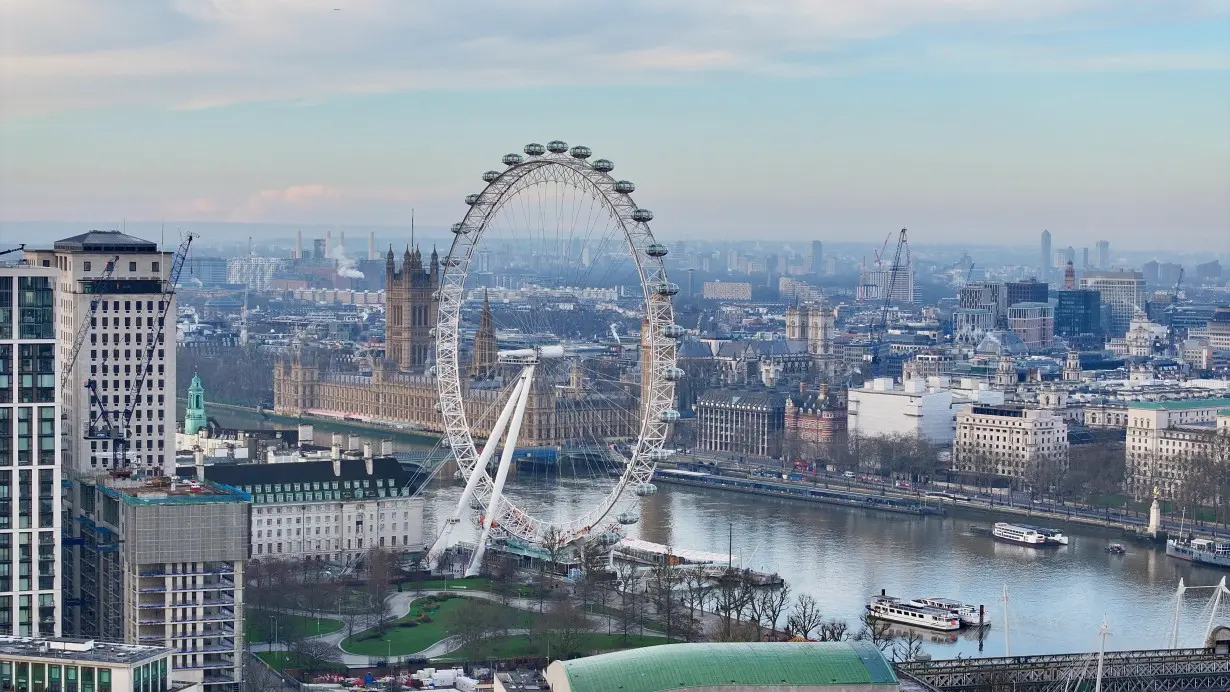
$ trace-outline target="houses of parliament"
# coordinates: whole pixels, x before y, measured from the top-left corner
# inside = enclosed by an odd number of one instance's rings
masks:
[[[433,432],[442,432],[442,419],[437,409],[438,387],[429,370],[434,358],[434,329],[438,310],[437,294],[441,276],[440,258],[434,249],[425,268],[420,250],[407,248],[399,269],[391,248],[386,257],[386,331],[385,358],[374,362],[370,375],[359,373],[352,364],[336,361],[327,350],[306,346],[281,359],[274,367],[274,408],[277,413],[294,416],[317,414],[354,416],[376,422],[411,425]],[[637,433],[640,391],[635,385],[615,393],[594,391],[600,383],[587,381],[577,366],[561,377],[535,376],[535,389],[528,403],[520,437],[522,446],[557,446],[578,440],[631,438]],[[471,345],[463,384],[467,418],[476,437],[486,437],[505,403],[501,381],[516,373],[500,371],[495,328],[489,303],[484,299],[477,331]]]

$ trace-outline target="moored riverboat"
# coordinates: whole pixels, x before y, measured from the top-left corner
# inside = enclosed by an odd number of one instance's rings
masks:
[[[951,631],[959,629],[961,625],[960,617],[952,611],[919,605],[893,597],[883,596],[874,597],[866,607],[871,617],[876,619],[905,624],[928,629],[943,631]]]

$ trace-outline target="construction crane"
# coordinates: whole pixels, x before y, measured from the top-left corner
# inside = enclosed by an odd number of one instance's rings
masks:
[[[67,391],[72,374],[73,366],[92,326],[95,315],[104,293],[100,292],[95,294],[74,338],[73,342],[63,362],[65,363],[60,384],[60,392]],[[104,270],[97,280],[92,281],[104,282],[112,278],[119,259],[118,255],[107,261]]]
[[[4,250],[0,250],[0,256],[6,255],[11,253],[23,251],[26,245],[24,243],[17,246],[19,247]]]
[[[130,386],[121,404],[123,408],[117,411],[109,410],[105,395],[99,395],[96,381],[91,377],[85,385],[90,394],[91,405],[94,410],[87,434],[90,439],[109,440],[112,457],[111,469],[116,472],[128,465],[127,453],[129,444],[131,422],[147,378],[154,368],[155,353],[159,346],[163,345],[166,319],[171,307],[175,289],[191,244],[197,236],[193,233],[187,233],[173,258],[171,271],[164,291],[154,329],[144,345],[144,350],[137,349],[141,359],[136,366]],[[117,257],[108,264],[107,273],[113,272]],[[88,331],[92,322],[87,318],[82,327],[82,331]],[[95,299],[91,304],[91,317],[99,300]],[[79,336],[78,341],[85,341]]]
[[[909,253],[907,239],[907,229],[903,229],[899,232],[898,240],[892,264],[889,266],[879,322],[871,331],[871,343],[873,375],[878,376],[882,374],[883,368],[883,360],[880,353],[882,339],[887,330],[888,312],[897,282],[898,275],[903,268],[902,261],[903,252],[905,253],[907,266],[909,262]],[[883,253],[877,253],[877,260],[882,261]],[[888,239],[884,242],[886,249]]]

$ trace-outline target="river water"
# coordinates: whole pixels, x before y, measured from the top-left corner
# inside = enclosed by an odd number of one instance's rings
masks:
[[[1224,573],[1166,557],[1162,551],[1129,544],[1126,556],[1110,555],[1104,549],[1114,536],[1072,527],[1069,546],[1039,549],[994,542],[989,535],[970,532],[970,524],[988,525],[993,520],[952,517],[915,517],[736,493],[724,490],[659,484],[659,493],[642,500],[641,519],[628,534],[662,544],[736,555],[736,564],[783,575],[795,593],[807,592],[817,599],[826,617],[847,620],[853,630],[870,596],[883,590],[900,597],[940,596],[986,606],[993,623],[981,640],[968,630],[957,636],[923,631],[927,651],[938,658],[1005,654],[1007,630],[1012,655],[1096,651],[1103,617],[1109,625],[1108,649],[1162,648],[1168,644],[1175,613],[1175,590],[1181,576],[1189,586],[1212,586]],[[610,489],[602,480],[513,474],[509,480],[508,493],[526,509],[574,514],[594,504]],[[1180,645],[1198,646],[1207,623],[1210,588],[1189,592],[1182,605]],[[427,487],[426,535],[435,535],[437,518],[452,513],[461,487],[445,478]],[[455,538],[473,540],[473,528],[463,522]],[[1004,607],[1001,595],[1007,587],[1009,628],[1004,628]]]

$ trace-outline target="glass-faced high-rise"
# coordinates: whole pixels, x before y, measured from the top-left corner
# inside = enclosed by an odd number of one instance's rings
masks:
[[[47,637],[60,635],[60,530],[61,524],[60,441],[55,321],[56,285],[54,269],[25,265],[1,265],[0,270],[0,635]]]

